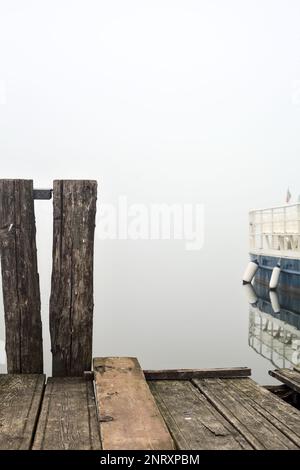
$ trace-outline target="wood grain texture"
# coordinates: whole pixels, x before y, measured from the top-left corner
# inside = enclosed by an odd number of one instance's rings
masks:
[[[244,367],[238,368],[226,368],[204,369],[188,369],[154,370],[145,370],[144,373],[146,380],[190,380],[194,378],[215,378],[242,377],[246,377],[251,375],[251,369]]]
[[[27,374],[0,374],[0,450],[26,450],[30,449],[33,438],[39,410],[43,394],[45,379],[45,375]]]
[[[269,371],[269,374],[278,380],[285,384],[293,390],[299,393],[300,393],[300,372],[298,372],[295,368],[295,370],[284,368],[282,369],[277,369],[273,371]]]
[[[149,382],[150,388],[171,433],[178,449],[183,450],[232,450],[253,449],[246,440],[208,401],[191,382],[182,380],[178,381],[157,381]]]
[[[229,389],[234,388],[250,403],[252,407],[256,410],[292,441],[300,448],[300,411],[295,408],[264,388],[260,386],[251,379],[237,380],[236,379],[225,381]]]
[[[94,359],[96,394],[102,444],[104,450],[170,450],[174,448],[174,444],[145,379],[144,375],[136,358],[117,358],[98,358]]]
[[[280,431],[279,427],[274,425],[261,409],[258,410],[252,399],[246,393],[242,393],[235,387],[231,385],[230,380],[226,379],[194,379],[193,382],[215,408],[242,434],[252,447],[258,450],[269,449],[267,450],[286,449],[297,449],[298,446]],[[245,379],[233,379],[236,380],[247,380]]]
[[[42,325],[41,320],[39,278],[37,265],[36,233],[33,194],[33,182],[29,180],[0,180],[0,235],[1,257],[2,283],[5,317],[7,365],[8,373],[43,373],[43,366]]]
[[[93,258],[96,203],[97,183],[93,181],[54,181],[53,190],[54,223],[53,232],[53,263],[50,304],[50,328],[53,359],[53,376],[81,376],[83,372],[91,369],[92,353],[93,305]]]
[[[33,450],[96,450],[101,448],[99,428],[92,381],[88,381],[83,377],[68,377],[66,378],[58,377],[48,379],[33,446]]]

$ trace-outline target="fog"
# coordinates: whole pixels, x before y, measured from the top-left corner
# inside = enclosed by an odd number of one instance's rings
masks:
[[[30,1],[0,0],[0,146],[1,178],[33,178],[35,188],[51,188],[53,179],[96,179],[98,183],[98,219],[102,204],[118,205],[119,196],[126,196],[129,204],[202,204],[204,208],[204,243],[200,250],[186,250],[184,240],[102,240],[96,227],[95,250],[95,292],[94,355],[136,355],[144,368],[250,366],[257,380],[266,381],[269,364],[248,348],[248,306],[240,286],[242,274],[248,259],[248,212],[250,208],[284,203],[288,186],[295,201],[300,191],[299,177],[300,77],[300,3],[295,0],[177,0],[111,1],[74,0]],[[48,327],[48,304],[50,288],[52,238],[52,204],[48,201],[36,201],[37,230],[46,372],[52,372]],[[1,303],[0,339],[4,340],[3,308]]]

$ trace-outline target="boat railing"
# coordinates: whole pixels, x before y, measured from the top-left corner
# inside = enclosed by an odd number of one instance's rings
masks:
[[[291,252],[300,251],[300,203],[293,204],[289,204],[268,208],[251,210],[249,214],[249,226],[250,248],[254,250],[262,250]]]
[[[277,367],[285,367],[288,365],[292,365],[299,366],[300,360],[300,331],[291,325],[273,317],[257,309],[250,306],[249,319],[249,331],[248,342],[249,346],[262,356],[268,359]],[[287,360],[289,364],[285,364]]]

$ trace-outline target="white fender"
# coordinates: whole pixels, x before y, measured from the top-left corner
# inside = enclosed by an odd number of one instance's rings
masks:
[[[280,309],[281,310],[279,301],[277,293],[273,290],[272,289],[269,293],[270,300],[272,308],[275,314],[276,314],[280,313]]]
[[[243,278],[243,284],[251,283],[257,271],[259,266],[257,261],[250,261],[245,271]]]
[[[272,273],[269,285],[270,290],[274,290],[277,288],[279,281],[280,273],[281,271],[279,265],[278,265],[274,267]]]
[[[250,305],[255,306],[256,306],[258,299],[258,298],[252,284],[248,283],[245,283],[243,287],[244,290],[248,301]]]

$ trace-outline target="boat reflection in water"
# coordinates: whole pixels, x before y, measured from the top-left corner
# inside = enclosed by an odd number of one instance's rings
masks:
[[[244,287],[250,305],[249,316],[249,346],[262,356],[267,359],[277,368],[300,366],[300,296],[294,293],[278,292],[271,291],[260,283],[255,281],[254,285],[247,283]]]

